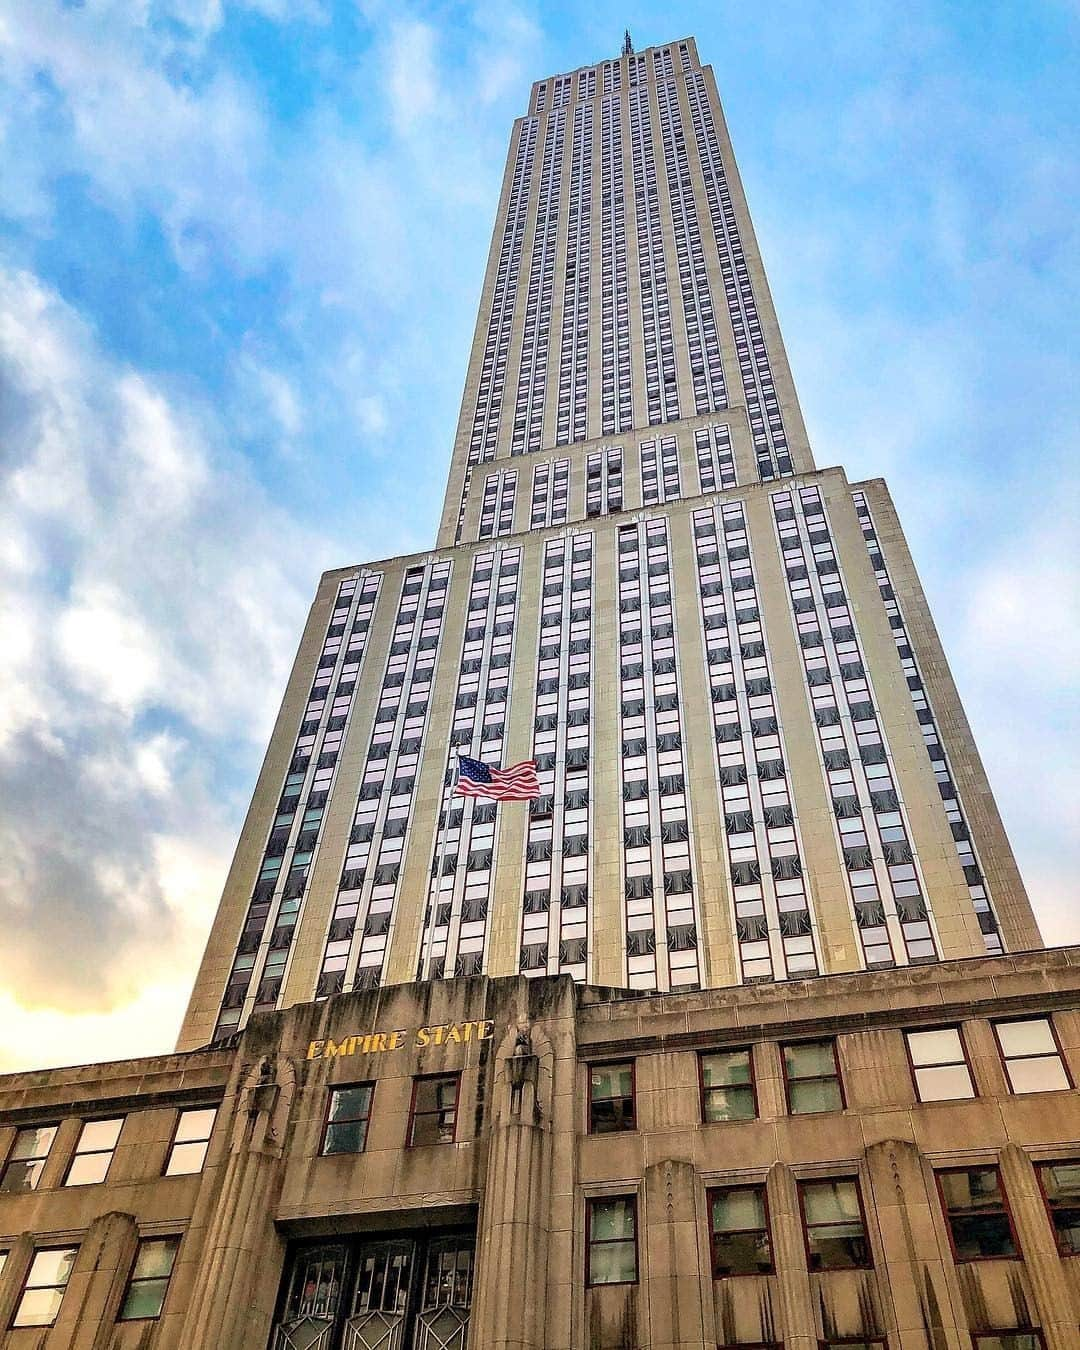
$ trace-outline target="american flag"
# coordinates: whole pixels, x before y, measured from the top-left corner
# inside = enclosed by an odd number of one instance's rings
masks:
[[[459,755],[458,781],[454,789],[455,795],[489,798],[497,801],[508,800],[528,800],[541,796],[535,761],[529,760],[501,769],[492,767],[482,761]]]

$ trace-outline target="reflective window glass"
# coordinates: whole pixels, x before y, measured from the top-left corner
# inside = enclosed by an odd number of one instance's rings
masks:
[[[1051,1023],[1048,1018],[1041,1017],[993,1023],[1011,1091],[1017,1094],[1036,1092],[1068,1090],[1071,1084],[1056,1041]]]
[[[705,1122],[713,1122],[754,1119],[756,1115],[756,1105],[752,1071],[751,1051],[747,1049],[703,1053],[700,1058],[702,1089],[702,1111]]]
[[[587,1217],[588,1233],[588,1284],[594,1285],[634,1283],[637,1279],[636,1222],[636,1199],[631,1196],[589,1200]]]
[[[931,1030],[905,1033],[918,1100],[922,1102],[975,1097],[975,1089],[965,1056],[963,1042],[959,1028],[949,1027]]]

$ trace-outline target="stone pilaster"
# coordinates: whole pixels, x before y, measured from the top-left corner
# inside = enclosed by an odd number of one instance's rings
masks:
[[[767,1179],[767,1193],[785,1350],[818,1350],[818,1337],[799,1204],[794,1175],[783,1163],[777,1162],[770,1168]]]
[[[712,1328],[711,1262],[708,1251],[700,1248],[696,1198],[699,1190],[695,1168],[687,1161],[666,1159],[646,1169],[644,1183],[648,1249],[643,1271],[648,1281],[647,1301],[650,1350],[710,1350],[715,1344]]]

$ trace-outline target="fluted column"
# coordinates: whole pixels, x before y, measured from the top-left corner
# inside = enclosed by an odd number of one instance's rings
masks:
[[[223,1347],[264,1343],[273,1311],[259,1295],[267,1254],[275,1246],[274,1209],[282,1178],[285,1129],[295,1084],[292,1066],[286,1061],[266,1058],[253,1070],[239,1092],[222,1184],[206,1228],[201,1258],[195,1278],[182,1341],[184,1350],[219,1350]]]
[[[1047,1350],[1076,1350],[1080,1321],[1076,1301],[1062,1266],[1033,1164],[1025,1151],[1013,1142],[1000,1150],[1000,1165],[1003,1184],[1015,1226]]]
[[[50,1350],[106,1350],[115,1335],[115,1321],[137,1244],[137,1235],[134,1217],[129,1213],[110,1212],[99,1217],[91,1223],[79,1246],[79,1250],[57,1319],[44,1343]]]
[[[696,1200],[698,1188],[696,1171],[690,1162],[666,1159],[646,1169],[644,1217],[647,1222],[643,1245],[647,1244],[649,1350],[713,1350],[716,1335],[711,1331],[711,1262],[708,1251],[700,1250]]]
[[[777,1162],[770,1169],[767,1180],[767,1190],[778,1292],[780,1302],[785,1350],[818,1350],[818,1336],[798,1198],[794,1176],[785,1164]]]

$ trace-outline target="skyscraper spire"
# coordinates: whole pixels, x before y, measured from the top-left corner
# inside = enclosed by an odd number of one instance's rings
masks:
[[[634,49],[630,31],[628,28],[624,30],[624,37],[622,51],[623,56],[633,54]]]

